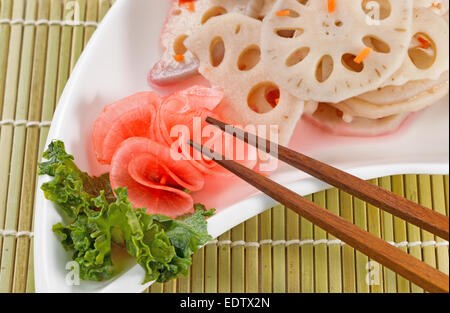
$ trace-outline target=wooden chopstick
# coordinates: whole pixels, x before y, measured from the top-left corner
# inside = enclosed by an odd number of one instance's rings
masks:
[[[439,213],[404,198],[343,171],[285,147],[271,142],[269,140],[261,139],[254,135],[210,117],[207,117],[207,122],[218,127],[224,131],[258,148],[258,141],[265,144],[265,151],[282,161],[350,194],[359,198],[377,207],[403,219],[446,240],[449,240],[449,218]],[[275,151],[269,147],[277,147]]]
[[[293,210],[305,218],[354,248],[360,251],[381,264],[403,276],[419,286],[430,292],[434,292],[449,293],[449,277],[445,274],[397,248],[383,240],[358,227],[344,219],[336,215],[267,178],[236,162],[231,160],[227,160],[221,155],[203,148],[204,147],[190,140],[190,145],[194,148],[200,151],[205,155],[272,198]]]

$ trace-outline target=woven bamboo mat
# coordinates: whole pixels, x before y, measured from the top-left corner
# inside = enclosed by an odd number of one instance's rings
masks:
[[[43,150],[53,112],[71,71],[93,32],[114,1],[103,0],[0,0],[0,292],[34,292],[33,259],[33,211],[37,163]],[[156,284],[150,288],[150,292],[385,292],[424,292],[421,289],[396,274],[373,263],[364,255],[347,246],[284,207],[278,206],[240,225],[213,241],[195,254],[189,276],[166,284]],[[310,199],[349,220],[448,274],[449,270],[449,254],[448,243],[393,216],[337,190],[333,189],[310,195]],[[370,181],[445,214],[449,215],[449,176],[401,175],[376,179]],[[81,19],[74,21],[74,10],[78,9]]]

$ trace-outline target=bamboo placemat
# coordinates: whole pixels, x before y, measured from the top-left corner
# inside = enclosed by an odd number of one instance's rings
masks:
[[[114,1],[103,0],[0,0],[0,292],[34,292],[33,259],[33,211],[37,163],[43,150],[55,106],[82,51],[95,29]],[[189,276],[166,284],[154,284],[149,292],[386,292],[424,292],[419,287],[370,261],[368,257],[343,244],[335,238],[282,206],[277,206],[225,233],[195,254]],[[449,270],[449,254],[448,243],[393,216],[335,189],[309,195],[310,199],[448,274]],[[371,180],[371,182],[445,214],[449,215],[449,176],[411,175],[400,175]],[[368,276],[372,283],[367,285]]]

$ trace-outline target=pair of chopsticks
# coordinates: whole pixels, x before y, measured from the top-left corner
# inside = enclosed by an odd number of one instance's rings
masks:
[[[228,160],[220,154],[205,148],[200,144],[190,141],[190,145],[219,164],[272,198],[293,210],[303,217],[374,260],[401,275],[429,292],[449,292],[449,276],[430,266],[379,238],[321,207],[262,175],[232,160]],[[258,142],[265,142],[263,151],[294,167],[303,171],[323,181],[407,221],[444,239],[449,240],[449,218],[420,205],[340,170],[280,145],[270,142],[208,116],[207,122],[259,149]],[[277,147],[278,151],[271,151],[269,147]]]

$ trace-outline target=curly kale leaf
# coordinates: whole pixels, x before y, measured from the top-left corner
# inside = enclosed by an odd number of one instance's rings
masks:
[[[207,223],[205,218],[214,214],[214,210],[207,211],[203,205],[195,204],[195,214],[183,220],[177,220],[161,215],[146,214],[144,209],[134,209],[128,198],[126,188],[118,188],[113,192],[110,187],[108,175],[93,177],[82,171],[75,165],[73,156],[66,153],[64,145],[61,141],[53,141],[43,156],[49,161],[39,163],[39,174],[52,176],[52,181],[41,185],[46,198],[53,202],[73,221],[67,225],[60,223],[53,226],[53,230],[66,250],[73,251],[73,259],[80,265],[80,279],[98,281],[111,278],[114,273],[111,251],[112,243],[124,247],[129,255],[135,258],[145,271],[144,283],[150,281],[164,282],[187,274],[192,261],[191,255],[211,239],[207,231]]]

